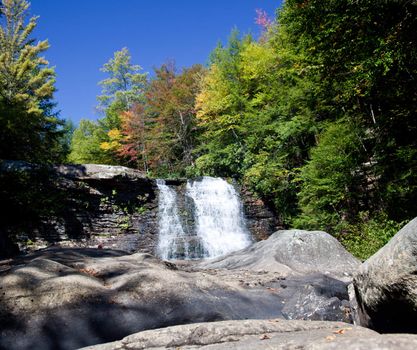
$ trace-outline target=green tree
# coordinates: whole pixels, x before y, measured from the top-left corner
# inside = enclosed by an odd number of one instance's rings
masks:
[[[109,60],[100,70],[109,76],[98,84],[102,87],[102,93],[98,98],[99,104],[98,109],[104,112],[105,116],[101,122],[108,130],[120,127],[120,113],[132,109],[135,103],[140,103],[143,99],[143,94],[147,78],[147,73],[139,73],[143,69],[138,65],[131,64],[131,56],[127,48],[114,52],[114,57]]]
[[[70,147],[71,151],[68,157],[69,162],[79,164],[87,163],[98,164],[102,163],[104,164],[111,163],[111,159],[106,154],[100,147],[101,142],[106,136],[106,135],[102,128],[94,121],[83,119],[73,133]]]
[[[55,90],[55,76],[54,69],[48,66],[48,61],[40,55],[50,47],[46,40],[36,43],[31,36],[36,26],[37,17],[32,17],[27,24],[25,21],[29,6],[28,2],[24,0],[3,0],[0,10],[1,15],[0,30],[0,144],[0,158],[19,159],[36,162],[50,162],[62,159],[63,150],[60,146],[60,140],[64,132],[62,127],[63,123],[54,111],[53,94]]]
[[[301,168],[300,175],[302,187],[299,193],[300,205],[302,213],[295,221],[296,226],[311,229],[319,229],[334,232],[340,223],[353,221],[361,210],[365,209],[368,203],[361,202],[362,194],[365,190],[366,178],[361,166],[364,161],[364,156],[360,141],[361,133],[351,122],[344,120],[329,125],[318,138],[318,145],[311,150],[311,159]]]
[[[99,104],[98,109],[105,115],[98,122],[100,126],[105,132],[101,144],[102,151],[106,153],[111,163],[124,163],[124,160],[118,156],[120,148],[118,142],[112,139],[112,135],[119,134],[122,127],[121,118],[122,114],[131,110],[139,103],[143,102],[143,95],[147,80],[147,73],[139,73],[143,69],[138,65],[131,64],[131,57],[127,47],[114,53],[114,57],[109,60],[100,70],[109,76],[98,84],[102,87],[102,93],[98,98]]]
[[[245,110],[247,106],[247,92],[244,87],[240,74],[241,51],[253,40],[249,35],[240,40],[238,30],[233,30],[226,47],[219,45],[212,53],[210,59],[210,67],[201,84],[201,90],[196,99],[196,104],[198,125],[202,131],[200,139],[200,144],[196,152],[199,156],[196,160],[196,167],[194,171],[200,174],[208,174],[222,176],[239,176],[242,172],[242,168],[245,151],[245,143],[242,126]]]
[[[348,222],[355,221],[354,214],[360,211],[360,203],[365,203],[371,213],[378,216],[385,211],[390,219],[401,220],[415,216],[417,209],[414,199],[416,194],[416,154],[417,140],[415,136],[417,99],[415,95],[417,70],[417,55],[415,31],[417,24],[417,4],[412,2],[335,1],[306,1],[291,0],[286,2],[278,18],[294,49],[305,54],[305,60],[300,65],[301,69],[310,71],[307,77],[315,80],[314,95],[315,105],[308,107],[315,115],[315,120],[319,130],[327,129],[328,122],[340,125],[340,121],[350,124],[350,130],[358,129],[356,143],[360,146],[354,163],[349,157],[332,173],[320,173],[321,181],[328,181],[330,193],[343,193],[345,183],[332,180],[337,176],[341,178],[354,174],[359,182],[362,175],[366,184],[358,193],[357,208],[352,208],[352,202],[344,202],[346,206],[344,210],[352,213]],[[309,170],[320,164],[319,155],[321,146],[319,139],[317,154],[313,149],[311,162],[303,173],[310,175],[303,181],[300,201],[305,202],[309,196],[306,188],[318,181]],[[323,209],[318,198],[313,196],[308,206],[308,213],[303,209],[303,223],[309,218],[318,225],[326,225],[325,221],[318,224],[316,214]],[[340,209],[336,206],[325,209],[329,217],[337,214]],[[341,140],[348,142],[344,135],[340,135]]]

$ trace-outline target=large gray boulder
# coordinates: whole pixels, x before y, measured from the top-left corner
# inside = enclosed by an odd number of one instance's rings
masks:
[[[349,308],[345,283],[324,275],[286,277],[276,272],[210,270],[191,271],[187,264],[179,267],[169,262],[164,262],[149,255],[138,253],[127,256],[125,252],[100,249],[59,249],[55,248],[37,252],[21,258],[0,263],[0,349],[73,349],[83,346],[117,340],[136,332],[173,325],[224,320],[282,318],[316,320],[349,320]]]
[[[275,271],[285,275],[319,273],[326,274],[340,278],[349,277],[355,272],[360,265],[360,261],[347,252],[339,242],[333,236],[321,231],[285,230],[278,231],[266,240],[258,242],[247,248],[216,259],[204,262],[199,265],[200,268],[211,269],[243,269]]]
[[[384,247],[362,264],[354,279],[360,324],[382,332],[406,332],[417,333],[417,217],[400,230]]]
[[[337,322],[266,320],[246,320],[242,321],[228,321],[175,326],[162,329],[151,330],[133,334],[119,341],[89,347],[82,350],[116,350],[133,349],[137,350],[146,349],[160,350],[165,349],[174,349],[189,350],[193,349],[222,350],[236,349],[245,350],[249,349],[254,350],[275,349],[332,350],[346,349],[365,350],[414,350],[417,346],[417,335],[408,335],[382,336],[366,328],[351,326]]]

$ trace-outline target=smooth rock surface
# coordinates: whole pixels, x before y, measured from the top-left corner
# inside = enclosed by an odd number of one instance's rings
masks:
[[[264,349],[291,349],[295,350],[320,349],[335,349],[380,350],[384,349],[401,350],[411,350],[417,347],[417,335],[382,336],[368,329],[348,325],[338,322],[263,320],[246,320],[244,321],[227,321],[177,326],[137,333],[116,342],[88,347],[82,350],[121,350],[133,349],[137,350],[144,349],[179,349],[183,350],[198,349],[216,350],[235,349],[249,350]]]
[[[148,254],[137,253],[130,255],[120,251],[100,249],[49,249],[0,264],[0,349],[69,349],[121,339],[129,334],[149,329],[159,328],[173,325],[224,320],[286,318],[314,320],[350,320],[346,283],[324,275],[292,276],[286,277],[276,272],[259,271],[221,270],[192,271],[191,262],[174,264],[161,261]]]
[[[405,226],[380,250],[361,265],[359,271],[354,278],[354,282],[357,301],[359,306],[358,311],[361,325],[367,326],[381,332],[404,332],[417,333],[417,217]]]
[[[293,273],[304,274],[319,273],[326,274],[340,278],[349,277],[355,272],[360,265],[360,261],[347,252],[344,248],[333,236],[321,231],[283,230],[275,233],[266,240],[258,242],[247,248],[214,260],[209,260],[200,264],[199,268],[226,269],[242,269],[276,271],[288,276]]]

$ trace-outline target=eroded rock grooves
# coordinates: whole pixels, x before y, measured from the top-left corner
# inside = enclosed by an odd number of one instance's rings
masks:
[[[292,269],[295,261],[288,265],[277,263],[274,255],[263,261],[263,268],[251,263],[234,269],[215,268],[194,262],[179,261],[175,264],[162,261],[148,254],[138,253],[129,255],[124,252],[104,249],[73,249],[51,248],[10,261],[4,265],[0,278],[3,293],[0,306],[1,346],[7,349],[74,349],[78,347],[117,340],[135,332],[174,325],[225,320],[264,319],[294,319],[309,320],[350,321],[350,311],[347,290],[347,282],[340,280],[326,272],[329,266],[321,265],[302,273]],[[280,251],[280,236],[279,232],[269,238],[269,244]],[[261,256],[247,247],[247,256],[243,261],[252,262]],[[309,259],[318,260],[313,251],[308,251]],[[324,235],[321,239],[332,238]],[[340,265],[340,274],[344,268]],[[264,251],[265,256],[271,252]]]

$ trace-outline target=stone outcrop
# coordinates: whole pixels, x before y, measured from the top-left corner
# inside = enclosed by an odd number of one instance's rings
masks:
[[[240,191],[244,212],[248,227],[255,241],[266,240],[270,235],[283,227],[282,223],[279,218],[269,206],[261,199],[243,186]]]
[[[137,253],[130,255],[120,251],[101,249],[71,249],[53,248],[36,252],[1,264],[0,273],[1,299],[0,304],[0,348],[11,349],[72,349],[83,346],[117,340],[135,332],[174,325],[225,320],[260,319],[289,319],[350,321],[350,314],[346,283],[323,275],[283,275],[274,271],[226,270],[194,270],[191,262],[180,262],[176,265],[161,261],[148,254]]]
[[[354,257],[344,249],[342,245],[332,236],[322,231],[282,230],[275,233],[266,240],[258,242],[247,248],[220,258],[201,263],[199,268],[226,269],[245,269],[275,271],[285,275],[297,273],[300,274],[307,274],[318,273],[325,274],[339,278],[349,278],[357,269],[360,264],[359,260]]]
[[[22,251],[35,249],[55,244],[66,246],[95,247],[100,246],[124,250],[128,252],[140,251],[153,253],[156,242],[157,226],[157,195],[155,182],[145,176],[142,172],[124,167],[99,165],[64,165],[49,167],[42,167],[22,162],[11,162],[3,161],[0,165],[1,175],[6,187],[8,182],[16,187],[15,192],[23,191],[22,196],[28,203],[15,209],[28,212],[21,218],[13,211],[8,215],[12,217],[7,227],[3,221],[1,230],[12,232]],[[22,184],[18,182],[20,178],[24,178],[22,190]]]
[[[354,279],[360,324],[374,329],[381,332],[408,332],[417,333],[417,217],[400,230],[384,247],[362,264]]]
[[[262,350],[266,349],[285,350],[291,349],[310,350],[335,350],[344,349],[367,350],[414,350],[417,346],[417,335],[380,335],[366,328],[351,326],[338,322],[327,322],[291,321],[273,319],[269,320],[259,320],[227,321],[176,326],[137,333],[115,342],[87,347],[81,350],[99,350],[150,349],[154,350],[171,349],[189,350],[193,349],[222,350],[234,349],[239,350]]]

